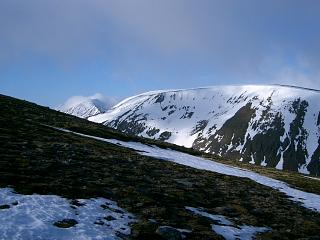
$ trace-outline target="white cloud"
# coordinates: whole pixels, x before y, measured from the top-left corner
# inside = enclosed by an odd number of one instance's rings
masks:
[[[310,74],[301,72],[291,67],[285,67],[275,76],[274,81],[276,83],[282,84],[299,86],[303,87],[316,89],[320,89],[320,74]]]
[[[279,58],[283,67],[287,66],[287,59],[297,59],[300,55],[308,63],[307,67],[313,76],[320,67],[320,56],[319,51],[320,31],[319,27],[320,17],[320,1],[274,0],[267,1],[245,0],[241,1],[233,0],[129,0],[63,0],[49,1],[31,0],[27,1],[15,0],[2,0],[0,4],[0,63],[13,65],[21,57],[39,55],[47,57],[59,64],[83,62],[98,59],[116,71],[123,68],[130,73],[135,72],[139,67],[144,71],[149,70],[157,74],[172,68],[181,73],[187,70],[199,74],[213,74],[241,78],[255,77],[262,78],[260,68],[265,66],[263,60],[267,57],[274,59]],[[268,74],[273,75],[278,72],[279,68],[273,69],[270,62]],[[297,72],[299,80],[304,72],[297,70],[286,75]],[[311,76],[310,81],[315,80]]]

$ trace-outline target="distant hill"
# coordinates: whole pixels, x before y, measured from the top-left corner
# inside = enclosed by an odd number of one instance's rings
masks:
[[[111,98],[106,97],[100,94],[95,94],[95,95],[87,97],[79,96],[75,96],[70,98],[63,104],[56,108],[56,110],[79,117],[83,118],[87,118],[98,114],[104,113],[112,107],[116,102],[116,100]]]

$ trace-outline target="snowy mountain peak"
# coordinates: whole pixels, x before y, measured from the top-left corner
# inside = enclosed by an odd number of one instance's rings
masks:
[[[308,89],[292,86],[266,85],[246,85],[218,86],[191,89],[163,90],[144,93],[125,99],[103,114],[99,114],[88,119],[117,129],[127,133],[161,140],[219,155],[224,157],[258,165],[309,173],[320,175],[320,91],[313,89]]]
[[[64,104],[59,106],[56,110],[79,117],[83,118],[87,118],[98,114],[104,113],[109,109],[116,103],[115,99],[103,96],[102,94],[98,93],[95,94],[87,97],[83,96],[74,96],[69,98]]]

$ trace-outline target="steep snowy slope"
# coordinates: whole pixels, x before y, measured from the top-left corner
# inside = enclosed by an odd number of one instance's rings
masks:
[[[116,103],[113,99],[102,96],[104,95],[99,94],[95,94],[95,95],[87,97],[79,96],[75,96],[68,99],[63,105],[59,106],[56,110],[63,112],[83,118],[87,118],[101,113],[105,113],[111,107]]]
[[[89,118],[89,120],[101,123],[128,133],[162,140],[230,158],[259,165],[320,175],[320,91],[286,86],[272,85],[268,86],[248,85],[246,86],[220,86],[194,89],[157,91],[142,94],[128,98],[118,104],[105,113]]]

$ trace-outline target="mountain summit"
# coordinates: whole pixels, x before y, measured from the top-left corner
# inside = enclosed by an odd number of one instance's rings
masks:
[[[270,85],[246,85],[244,86],[220,86],[192,89],[154,91],[145,93],[125,99],[105,113],[89,118],[89,120],[107,125],[127,133],[161,140],[219,155],[223,157],[258,165],[320,175],[320,91],[290,86]]]
[[[59,106],[56,110],[70,114],[78,117],[85,118],[99,114],[104,113],[117,102],[114,99],[106,97],[99,93],[96,94],[88,97],[80,96],[74,96],[68,99],[64,104]]]

